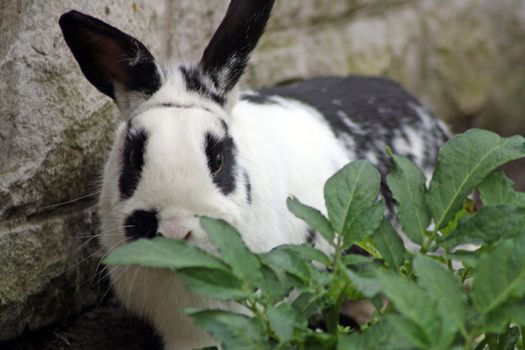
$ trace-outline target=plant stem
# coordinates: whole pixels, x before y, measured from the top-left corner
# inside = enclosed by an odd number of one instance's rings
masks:
[[[484,347],[488,344],[488,340],[486,338],[484,339],[476,346],[475,350],[483,350]]]
[[[335,246],[335,251],[333,261],[333,270],[332,274],[337,276],[338,274],[338,263],[340,259],[342,242],[342,236],[341,234],[337,234]]]
[[[248,299],[244,304],[244,306],[248,308],[255,316],[257,318],[262,321],[267,330],[269,334],[273,339],[278,340],[278,338],[276,334],[272,331],[269,320],[268,319],[265,314],[265,312],[261,312],[261,311],[257,305],[257,301],[253,299]]]
[[[429,249],[436,237],[438,231],[438,227],[436,226],[437,227],[433,229],[429,237],[424,241],[422,246],[421,249],[421,253],[426,254],[429,250]]]
[[[525,326],[521,326],[520,328],[521,338],[522,343],[521,345],[521,349],[524,350],[525,350]]]
[[[453,270],[452,259],[451,259],[447,256],[450,256],[450,248],[446,248],[445,251],[447,257],[446,259],[448,268],[451,270]]]
[[[472,332],[467,336],[464,348],[466,350],[472,350],[472,347],[473,343],[477,336],[477,334],[476,330],[472,330]]]

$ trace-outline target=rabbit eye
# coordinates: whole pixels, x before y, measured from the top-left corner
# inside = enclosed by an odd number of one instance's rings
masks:
[[[205,151],[207,159],[208,167],[213,176],[220,171],[222,167],[223,161],[223,143],[214,136],[208,135],[206,139],[206,144]]]
[[[223,157],[222,152],[217,152],[217,153],[213,155],[209,162],[209,167],[212,174],[214,174],[220,171],[221,167],[222,169]]]
[[[226,132],[224,136],[218,136],[215,134],[210,132],[206,134],[204,142],[204,148],[208,170],[211,175],[211,180],[224,195],[227,195],[234,191],[236,186],[236,162],[235,160],[236,148],[232,138]]]

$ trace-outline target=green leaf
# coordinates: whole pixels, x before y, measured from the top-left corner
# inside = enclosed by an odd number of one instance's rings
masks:
[[[398,350],[405,350],[413,348],[410,343],[406,338],[402,336],[398,330],[393,324],[390,319],[386,319],[370,327],[362,332],[356,332],[349,335],[344,335],[339,337],[338,350],[375,350],[379,349]]]
[[[478,327],[482,328],[486,332],[497,333],[501,333],[511,322],[519,325],[525,328],[525,299],[518,300],[512,300],[497,308],[490,312],[479,322]]]
[[[287,244],[279,246],[280,250],[292,252],[308,262],[316,261],[321,263],[326,266],[331,263],[331,258],[329,257],[321,251],[312,246],[313,245],[308,244],[294,245]]]
[[[350,163],[339,171],[326,182],[324,189],[324,195],[329,218],[335,231],[343,235],[345,246],[349,246],[370,234],[378,227],[380,222],[376,222],[378,209],[376,201],[380,187],[380,173],[367,161],[363,160],[359,160]],[[375,215],[372,219],[371,214]]]
[[[417,329],[424,332],[417,337],[429,345],[438,340],[436,335],[441,333],[441,321],[437,311],[436,302],[421,288],[412,282],[390,271],[378,271],[377,275],[382,287],[383,292],[398,311],[402,315],[414,325],[417,325]]]
[[[355,220],[344,234],[344,242],[343,249],[345,249],[356,243],[360,244],[370,236],[377,230],[384,218],[385,206],[383,201],[379,200],[373,204],[367,209],[360,213],[360,216]]]
[[[312,315],[320,313],[323,307],[322,299],[325,297],[321,294],[316,294],[312,292],[308,291],[307,292],[303,292],[291,303],[292,307],[300,313],[306,319],[310,318]]]
[[[376,247],[376,243],[377,242],[373,241],[372,236],[368,236],[356,243],[356,245],[364,250],[374,258],[377,259],[383,259],[382,255]],[[379,224],[378,229],[380,225],[381,224]]]
[[[431,343],[424,329],[422,329],[420,325],[405,317],[398,315],[390,315],[388,318],[391,323],[395,329],[415,347],[419,349],[428,349],[432,348]],[[436,333],[433,338],[437,338],[440,336]]]
[[[200,268],[192,268],[186,269],[178,270],[177,274],[188,289],[197,294],[210,298],[222,300],[240,300],[252,297],[253,295],[253,291],[244,289],[242,282],[230,272],[221,270]]]
[[[448,236],[443,238],[443,243],[450,246],[468,243],[477,244],[491,244],[498,240],[508,238],[525,233],[525,208],[520,208],[504,205],[489,207],[483,207],[477,214],[463,218],[456,229]]]
[[[441,148],[427,197],[427,202],[436,225],[436,230],[444,227],[461,207],[462,203],[472,191],[487,175],[498,167],[513,160],[525,157],[525,139],[519,135],[509,138],[502,138],[496,134],[488,131],[473,129],[452,139]]]
[[[400,223],[405,234],[415,243],[422,244],[423,240],[423,235],[430,223],[431,218],[429,210],[425,201],[426,188],[425,183],[426,179],[422,171],[406,157],[392,155],[394,165],[387,178],[387,184],[398,204],[397,209]]]
[[[174,270],[197,267],[225,270],[229,269],[223,262],[205,251],[196,247],[192,246],[181,240],[171,239],[160,237],[151,240],[141,239],[116,249],[104,260],[104,264],[115,265],[138,265],[157,268],[168,268]]]
[[[292,287],[287,285],[286,283],[281,283],[281,281],[277,275],[272,269],[264,265],[261,267],[261,271],[265,280],[265,282],[262,288],[263,293],[263,297],[267,297],[270,303],[274,303],[283,299],[290,292]],[[283,275],[282,278],[286,278]]]
[[[478,329],[482,330],[486,332],[499,333],[503,332],[510,324],[516,324],[525,327],[525,305],[522,299],[521,301],[516,301],[506,304],[506,305],[488,313],[484,319],[478,319],[477,323]]]
[[[365,272],[358,273],[351,270],[343,266],[342,267],[342,271],[344,271],[344,275],[348,281],[354,288],[365,296],[371,298],[379,294],[382,290],[382,286],[380,280],[376,277],[374,272],[370,273],[369,271]]]
[[[303,220],[311,228],[315,230],[321,234],[326,240],[329,244],[333,244],[334,240],[334,232],[327,218],[318,210],[314,208],[307,206],[303,204],[297,199],[293,197],[289,197],[287,200],[287,205],[289,210],[297,217]]]
[[[493,310],[504,303],[511,298],[521,298],[525,293],[525,235],[519,238],[512,240],[505,240],[496,244],[490,252],[482,255],[475,274],[472,289],[472,298],[475,306],[481,314],[485,314]]]
[[[246,246],[237,230],[225,221],[205,217],[200,218],[201,225],[208,234],[210,240],[218,249],[223,260],[231,267],[234,274],[243,281],[246,281],[252,288],[261,287],[264,282],[264,279],[260,270],[261,266],[258,259]]]
[[[506,177],[504,173],[500,172],[494,172],[488,176],[478,187],[482,200],[485,206],[504,205],[510,205],[523,208],[525,205],[525,193],[515,191],[515,187],[514,182]]]
[[[196,325],[204,329],[210,333],[222,344],[224,349],[245,350],[269,350],[269,345],[266,338],[264,329],[262,325],[258,320],[250,318],[246,316],[225,311],[213,310],[206,310],[204,311],[190,312],[190,315]]]
[[[290,304],[283,303],[276,307],[272,306],[268,307],[267,311],[267,315],[270,326],[273,332],[278,336],[280,343],[285,343],[293,339],[295,323],[296,319],[295,311]]]
[[[293,251],[284,247],[279,246],[270,251],[271,252],[264,253],[259,256],[262,263],[270,268],[278,274],[284,272],[289,274],[304,282],[309,282],[310,272],[307,262],[303,260],[300,255]]]
[[[406,251],[402,241],[395,229],[389,221],[383,219],[383,221],[372,237],[373,240],[377,249],[381,254],[387,265],[395,269],[399,270],[402,265],[404,264],[405,260]]]
[[[449,269],[434,260],[419,254],[413,260],[413,265],[417,278],[417,284],[423,288],[437,301],[439,310],[442,311],[441,315],[445,320],[443,323],[448,326],[452,326],[451,333],[453,333],[464,326],[466,320],[468,307],[467,298],[461,283]]]
[[[345,266],[356,265],[369,264],[374,262],[373,258],[369,256],[367,256],[356,254],[350,254],[343,256],[341,259],[343,263]]]

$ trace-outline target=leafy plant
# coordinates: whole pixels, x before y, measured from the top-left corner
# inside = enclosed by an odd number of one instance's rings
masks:
[[[288,208],[326,239],[332,250],[329,254],[308,245],[283,245],[263,254],[254,254],[244,244],[239,233],[225,221],[202,217],[201,224],[220,254],[215,256],[183,242],[160,238],[138,241],[118,249],[105,260],[107,264],[137,264],[156,268],[163,267],[177,272],[190,290],[205,297],[238,302],[250,311],[249,315],[217,310],[187,310],[197,324],[208,331],[227,349],[525,349],[525,194],[515,192],[512,182],[496,170],[500,165],[525,156],[525,139],[521,137],[502,138],[488,131],[472,130],[454,138],[441,148],[434,173],[427,189],[422,171],[407,158],[389,153],[394,164],[386,182],[397,203],[396,213],[385,219],[385,204],[379,197],[381,176],[368,161],[358,160],[347,165],[327,181],[324,190],[327,216],[293,198],[288,198]],[[345,301],[368,298],[376,309],[369,323],[354,328],[340,324],[339,317]],[[408,238],[421,248],[417,251],[407,251],[397,231],[399,225]],[[469,197],[476,188],[485,206],[478,211]],[[352,245],[358,245],[369,252],[370,256],[345,254]],[[463,249],[465,244],[476,244],[470,249]]]

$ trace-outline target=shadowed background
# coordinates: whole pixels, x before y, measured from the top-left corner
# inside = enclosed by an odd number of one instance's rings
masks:
[[[113,104],[85,80],[61,36],[57,22],[59,15],[67,10],[76,9],[103,19],[138,38],[163,62],[196,60],[224,14],[228,0],[135,0],[71,0],[37,1],[0,0],[0,341],[12,339],[1,346],[20,349],[33,348],[111,349],[153,348],[158,345],[146,326],[131,319],[112,304],[107,284],[96,272],[102,252],[96,240],[97,224],[94,205],[99,185],[99,176],[118,120]],[[390,77],[397,80],[429,106],[457,132],[472,127],[487,128],[506,135],[525,132],[525,0],[278,0],[267,32],[256,50],[242,85],[251,88],[269,86],[321,75],[370,74]],[[514,178],[524,185],[520,164],[510,167]]]

